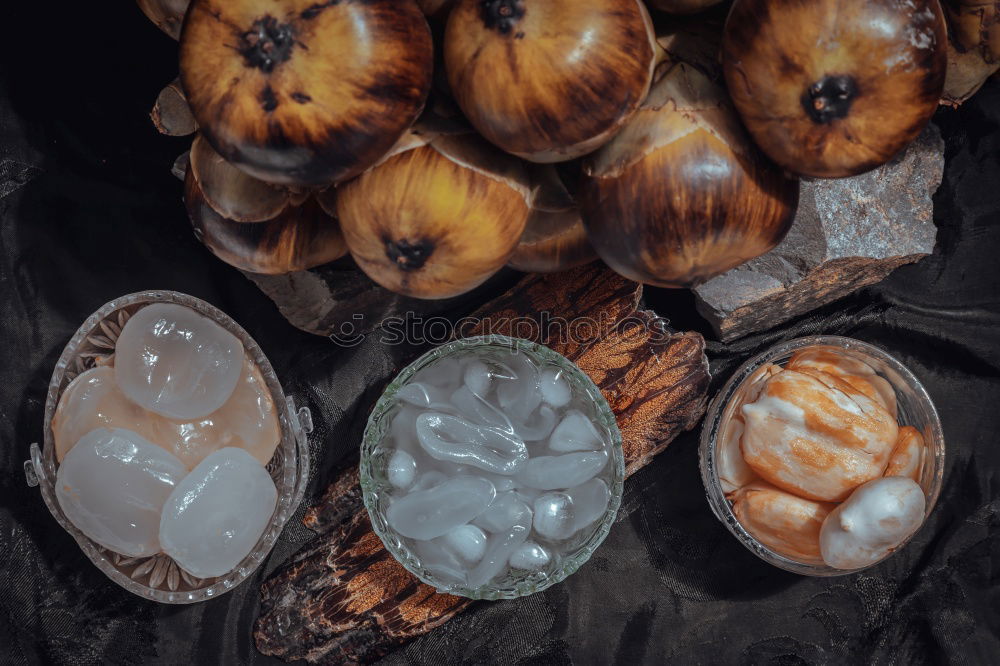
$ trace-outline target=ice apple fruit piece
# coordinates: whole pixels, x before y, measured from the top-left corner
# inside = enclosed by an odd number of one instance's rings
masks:
[[[127,321],[116,343],[115,374],[119,387],[128,398],[143,407],[169,418],[183,421],[203,418],[223,406],[233,393],[242,372],[244,355],[242,342],[218,324],[188,307],[171,303],[155,303],[139,310]]]
[[[277,504],[277,489],[265,468],[243,448],[227,447],[214,452],[201,461],[175,488],[164,505],[159,525],[159,539],[164,551],[174,559],[181,568],[198,578],[211,578],[228,574],[251,552],[269,523]]]
[[[57,472],[56,494],[59,504],[69,521],[94,541],[118,553],[133,557],[154,555],[160,551],[159,529],[162,509],[168,498],[188,473],[183,463],[170,453],[134,432],[123,429],[98,428],[83,436],[67,453]]]

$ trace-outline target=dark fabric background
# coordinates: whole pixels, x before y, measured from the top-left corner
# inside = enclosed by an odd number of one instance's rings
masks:
[[[591,562],[561,585],[527,599],[482,604],[387,658],[388,664],[497,663],[508,664],[677,663],[997,663],[1000,658],[1000,226],[1000,86],[995,82],[959,111],[941,111],[936,119],[947,141],[946,179],[935,199],[939,246],[932,257],[896,272],[889,280],[779,329],[728,345],[709,344],[716,388],[743,358],[776,341],[804,334],[833,333],[859,337],[889,349],[925,382],[941,413],[949,449],[943,494],[931,520],[903,552],[868,572],[834,579],[804,579],[769,567],[742,548],[710,514],[697,473],[696,433],[688,433],[629,481],[619,522]],[[220,599],[189,607],[160,606],[133,596],[106,580],[48,514],[37,489],[27,489],[21,469],[31,441],[39,441],[46,386],[55,360],[77,326],[101,304],[124,293],[154,288],[185,291],[217,305],[243,324],[270,357],[288,392],[313,409],[318,471],[309,491],[316,498],[339,465],[350,462],[375,386],[395,372],[403,351],[367,343],[349,351],[291,328],[247,279],[208,255],[191,234],[169,166],[187,142],[156,135],[146,116],[159,88],[175,75],[175,44],[143,19],[133,3],[6,3],[3,12],[0,133],[0,662],[18,664],[240,664],[269,662],[255,651],[250,630],[257,611],[259,582],[296,550],[304,532],[289,528],[259,574]],[[678,326],[707,332],[686,293],[648,292],[647,302]]]

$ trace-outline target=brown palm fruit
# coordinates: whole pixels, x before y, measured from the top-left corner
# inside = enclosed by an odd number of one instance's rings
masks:
[[[617,272],[633,280],[662,287],[691,287],[770,250],[781,241],[790,227],[798,202],[798,180],[788,176],[758,151],[744,131],[723,90],[698,69],[682,62],[675,62],[653,88],[643,106],[612,141],[584,160],[584,176],[580,194],[582,216],[590,240],[601,259]]]
[[[165,33],[175,39],[179,39],[183,20],[191,0],[137,0],[137,4],[146,16]]]
[[[523,233],[530,210],[531,190],[521,161],[499,151],[472,133],[440,133],[417,126],[385,159],[364,174],[338,188],[337,211],[349,250],[360,268],[375,282],[397,293],[425,299],[441,299],[461,294],[481,284],[507,262]]]
[[[692,14],[704,11],[721,3],[724,0],[647,0],[647,4],[651,7],[655,9],[673,14],[682,14],[680,15]]]
[[[946,69],[946,29],[938,0],[736,0],[727,19],[722,47],[725,78],[734,103],[753,139],[776,163],[796,174],[817,177],[843,177],[865,172],[886,162],[919,135],[936,109],[943,89]]]
[[[639,0],[457,0],[449,15],[443,47],[445,66],[453,96],[471,123],[486,139],[508,152],[534,162],[557,162],[571,159],[592,151],[611,138],[642,102],[648,90],[658,54],[648,13]]]
[[[414,122],[424,105],[431,83],[433,56],[429,25],[413,0],[377,0],[316,3],[312,0],[193,0],[184,24],[180,46],[181,82],[196,119],[206,139],[228,161],[263,181],[304,186],[323,186],[355,176],[376,162]]]

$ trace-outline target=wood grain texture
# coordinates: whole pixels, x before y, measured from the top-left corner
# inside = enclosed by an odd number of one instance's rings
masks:
[[[592,264],[562,274],[530,276],[476,314],[483,317],[479,327],[467,333],[528,333],[524,322],[534,322],[536,333],[530,337],[559,351],[578,364],[595,381],[615,411],[622,434],[627,476],[646,464],[680,432],[695,426],[704,412],[709,375],[702,337],[694,333],[672,333],[653,313],[637,310],[642,287]],[[303,524],[317,530],[319,536],[262,587],[261,610],[253,632],[258,649],[264,654],[319,663],[370,663],[409,639],[432,630],[472,604],[471,600],[437,593],[407,572],[382,546],[361,503],[356,465],[349,467],[307,514]],[[593,323],[589,330],[578,329],[576,341],[562,339],[558,328],[544,326],[554,317],[585,318]]]
[[[736,0],[727,21],[722,45],[725,78],[734,103],[756,143],[777,163],[795,174],[832,179],[858,174],[885,163],[920,134],[937,108],[946,76],[946,28],[939,0]]]

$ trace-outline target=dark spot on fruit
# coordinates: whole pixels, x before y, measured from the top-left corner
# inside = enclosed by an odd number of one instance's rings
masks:
[[[510,34],[514,26],[525,14],[523,0],[480,0],[480,10],[481,18],[486,28],[496,30],[502,34]]]
[[[313,19],[317,16],[324,10],[329,7],[339,4],[340,0],[328,0],[327,2],[315,3],[301,12],[300,17],[304,20],[309,20]]]
[[[433,252],[434,247],[431,242],[424,240],[412,242],[405,240],[385,240],[386,255],[397,267],[404,271],[413,271],[421,269]]]
[[[302,92],[293,92],[291,95],[292,99],[301,104],[305,104],[312,101],[312,97],[307,94]]]
[[[292,49],[295,42],[292,25],[287,23],[279,23],[277,19],[269,15],[255,21],[249,30],[241,36],[238,50],[248,67],[257,68],[266,73],[272,72],[274,67],[288,60],[291,56]]]
[[[279,103],[277,98],[273,90],[270,85],[266,85],[260,95],[260,100],[263,110],[267,112],[273,112],[278,107]]]
[[[858,94],[857,84],[852,77],[845,75],[827,75],[807,87],[801,98],[801,103],[808,116],[817,124],[827,124],[833,121],[847,116],[853,103]]]

